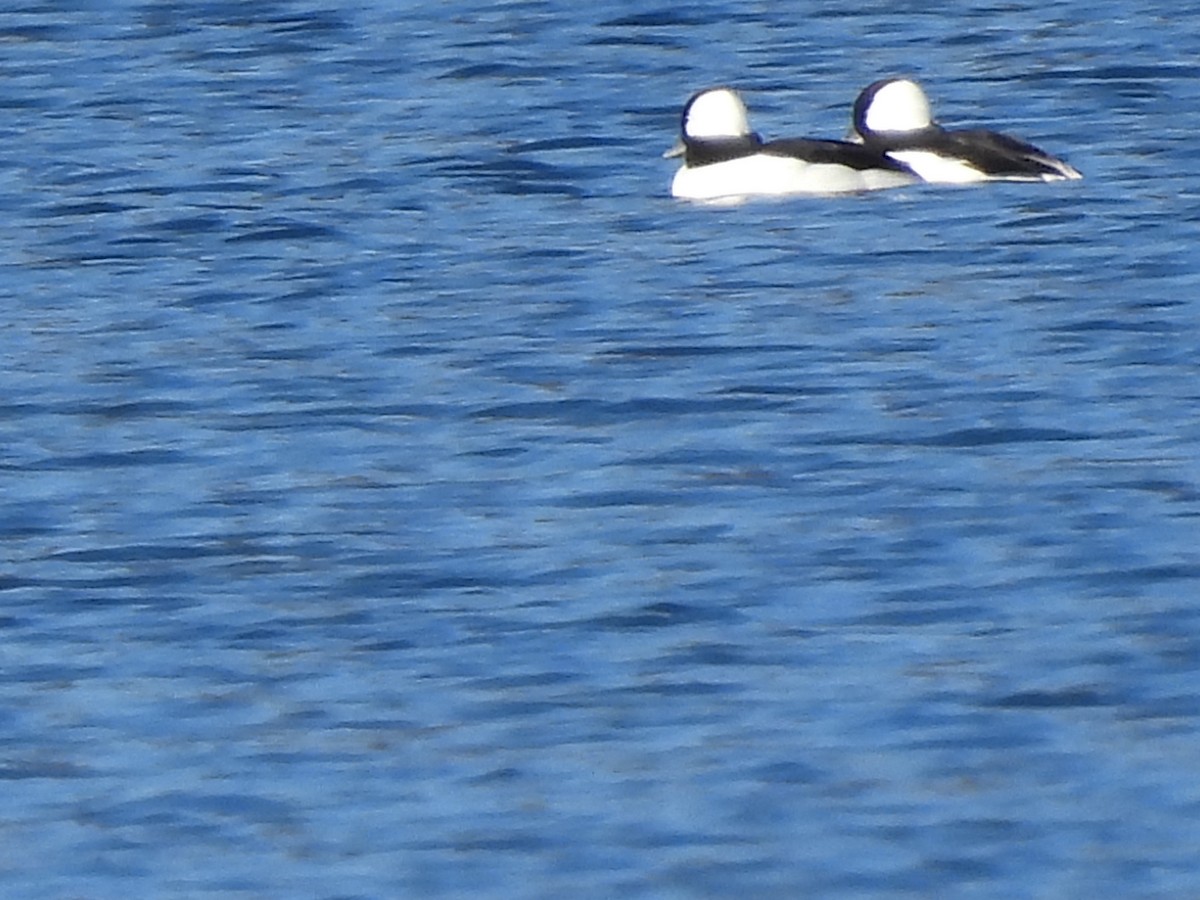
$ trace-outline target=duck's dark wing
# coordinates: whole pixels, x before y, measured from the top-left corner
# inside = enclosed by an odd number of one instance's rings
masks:
[[[1080,175],[1073,167],[1029,143],[1009,135],[983,129],[943,132],[952,144],[952,154],[968,160],[983,172],[996,176],[1040,178],[1044,176],[1076,178]]]
[[[769,141],[762,145],[761,152],[771,155],[796,158],[810,163],[839,164],[858,170],[882,169],[912,174],[909,167],[889,157],[880,149],[859,144],[833,140],[792,138]]]
[[[984,129],[952,131],[935,126],[921,131],[906,133],[877,133],[870,135],[866,142],[869,147],[891,151],[919,150],[931,152],[948,158],[961,159],[989,177],[1039,180],[1046,176],[1054,178],[1081,178],[1077,170],[1033,145],[1008,135]]]

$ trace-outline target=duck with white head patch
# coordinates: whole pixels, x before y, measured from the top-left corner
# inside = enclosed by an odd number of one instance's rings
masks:
[[[674,197],[697,200],[734,200],[755,196],[778,196],[796,194],[841,194],[901,186],[919,181],[908,166],[875,149],[851,142],[799,138],[765,141],[750,129],[746,107],[737,92],[725,86],[698,92],[689,99],[682,113],[680,142],[665,157],[683,157],[683,165],[673,178],[671,190]]]
[[[935,122],[929,102],[920,86],[909,79],[884,79],[873,83],[861,92],[853,106],[853,137],[867,147],[906,164],[926,182],[965,183],[995,180],[1016,181],[1052,181],[1081,179],[1081,173],[1067,163],[1022,140],[989,130],[946,130]]]

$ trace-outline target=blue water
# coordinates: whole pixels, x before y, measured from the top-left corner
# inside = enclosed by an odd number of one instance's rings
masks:
[[[5,363],[0,460],[0,881],[18,898],[1188,897],[1200,894],[1200,181],[1195,162],[1200,13],[1117,2],[960,4],[956,16],[924,4],[697,4],[184,2],[27,4],[0,19],[0,347]],[[696,208],[668,198],[679,107],[697,87],[737,84],[764,134],[841,136],[860,87],[890,73],[919,76],[947,125],[999,125],[1067,158],[1087,176],[1080,184],[910,188],[868,196]]]

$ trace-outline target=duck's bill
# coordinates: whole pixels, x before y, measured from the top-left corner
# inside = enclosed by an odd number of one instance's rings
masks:
[[[686,146],[681,138],[673,147],[663,153],[662,157],[666,159],[681,157],[686,153]]]

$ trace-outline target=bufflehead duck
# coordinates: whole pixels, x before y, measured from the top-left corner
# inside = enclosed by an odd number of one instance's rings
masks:
[[[889,158],[881,151],[845,141],[805,139],[784,139],[765,142],[749,126],[746,107],[737,92],[727,86],[699,91],[689,99],[682,113],[680,142],[663,156],[668,158],[682,156],[685,161],[674,177],[671,189],[673,197],[698,200],[737,199],[749,196],[846,193],[901,186],[919,181],[907,165]]]
[[[854,136],[866,146],[905,163],[926,182],[963,183],[993,180],[1024,181],[1080,180],[1081,173],[1068,164],[1019,139],[988,130],[947,131],[934,121],[929,102],[919,85],[909,79],[883,79],[870,85],[860,93],[854,104],[853,123]]]

